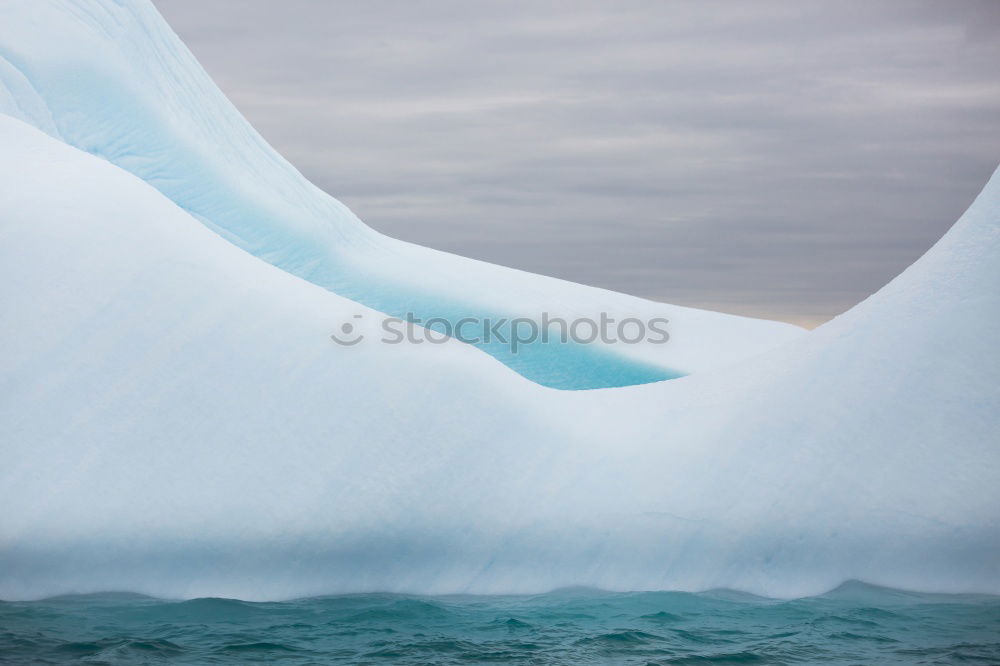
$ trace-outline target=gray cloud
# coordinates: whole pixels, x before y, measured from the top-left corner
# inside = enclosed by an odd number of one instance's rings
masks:
[[[971,201],[1000,160],[1000,2],[641,2],[607,3],[317,2],[309,0],[156,0],[156,5],[231,99],[272,144],[315,183],[352,207],[368,224],[393,236],[481,259],[675,303],[814,324],[850,307],[889,280],[937,240]]]

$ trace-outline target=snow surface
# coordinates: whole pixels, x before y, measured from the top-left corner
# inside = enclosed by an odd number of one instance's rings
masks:
[[[347,591],[520,592],[583,584],[619,590],[733,588],[774,596],[817,594],[851,578],[899,588],[1000,593],[1000,362],[994,348],[1000,332],[1000,174],[938,245],[881,291],[831,323],[764,352],[765,343],[746,343],[721,366],[697,365],[717,345],[789,330],[760,322],[663,306],[693,337],[683,356],[699,372],[673,381],[588,391],[557,391],[520,376],[468,344],[335,346],[328,337],[335,326],[361,312],[361,327],[377,320],[355,293],[315,278],[343,260],[339,275],[359,289],[379,270],[405,277],[432,260],[463,278],[441,287],[429,305],[445,307],[467,298],[502,312],[551,299],[590,312],[609,305],[640,316],[656,304],[434,253],[379,238],[300,177],[247,127],[145,3],[14,3],[0,4],[0,143],[0,350],[0,599],[23,599],[70,592],[127,590],[171,597],[216,596],[271,599]],[[132,43],[146,44],[146,59],[121,59]],[[325,255],[310,256],[310,233]],[[176,100],[168,114],[152,101]],[[199,158],[205,170],[184,173]]]

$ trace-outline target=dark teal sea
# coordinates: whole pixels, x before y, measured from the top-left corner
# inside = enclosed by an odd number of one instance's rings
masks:
[[[236,664],[259,663],[302,664],[793,664],[1000,664],[1000,596],[918,594],[849,583],[825,595],[784,602],[721,590],[697,594],[673,592],[611,593],[579,588],[529,596],[418,596],[387,594],[356,594],[264,603],[215,598],[173,601],[121,593],[62,597],[30,602],[0,602],[0,664]]]

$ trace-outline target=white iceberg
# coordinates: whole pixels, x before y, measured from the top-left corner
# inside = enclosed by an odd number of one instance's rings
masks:
[[[995,175],[965,215],[933,249],[882,290],[844,315],[808,334],[785,325],[669,306],[497,267],[387,239],[364,227],[346,208],[311,185],[270,149],[229,104],[147,2],[9,0],[0,7],[0,268],[4,304],[0,332],[0,599],[23,599],[67,592],[127,590],[171,597],[214,596],[272,599],[345,591],[516,592],[583,584],[612,589],[739,589],[778,597],[819,593],[849,579],[918,590],[1000,592],[1000,361],[994,347],[1000,330],[1000,176]],[[374,338],[380,314],[411,310],[445,316],[595,316],[599,313],[671,319],[669,345],[586,346],[569,354],[557,344],[523,356],[451,341],[438,345],[333,344],[328,335],[346,320]],[[553,389],[626,384],[685,373],[674,380],[578,392]]]

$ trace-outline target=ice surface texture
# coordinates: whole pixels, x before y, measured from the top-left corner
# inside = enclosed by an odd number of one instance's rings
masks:
[[[391,241],[370,231],[273,153],[220,95],[147,3],[10,2],[0,9],[0,283],[4,304],[0,326],[0,598],[30,598],[65,592],[128,590],[170,597],[213,596],[272,599],[342,591],[530,592],[577,584],[616,589],[740,589],[778,597],[820,593],[847,579],[929,591],[1000,592],[1000,491],[998,313],[1000,270],[1000,177],[995,176],[959,222],[932,250],[876,295],[811,334],[769,323],[666,306],[496,267]],[[361,312],[364,327],[377,319],[359,300],[389,311],[412,298],[431,308],[521,313],[543,305],[574,312],[660,313],[673,321],[671,344],[621,360],[697,372],[675,381],[590,391],[558,391],[530,381],[466,344],[338,347],[327,338],[334,326]],[[573,376],[559,357],[541,356],[525,377]]]

